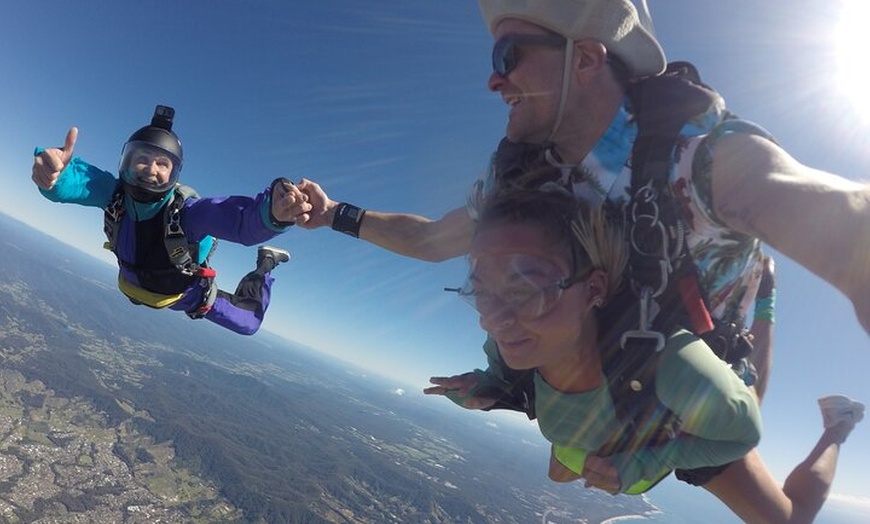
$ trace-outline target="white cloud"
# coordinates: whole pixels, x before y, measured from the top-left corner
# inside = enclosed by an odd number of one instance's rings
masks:
[[[828,503],[835,503],[838,505],[842,505],[857,509],[860,508],[870,512],[870,497],[847,495],[833,493],[828,496]]]

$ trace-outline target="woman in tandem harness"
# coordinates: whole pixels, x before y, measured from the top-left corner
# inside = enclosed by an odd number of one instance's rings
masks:
[[[248,245],[260,244],[285,231],[310,208],[306,198],[287,179],[279,178],[253,198],[244,196],[200,197],[191,189],[177,183],[184,159],[181,142],[172,129],[174,109],[157,105],[151,124],[136,131],[123,146],[118,178],[72,155],[77,135],[76,127],[69,130],[63,149],[36,149],[32,178],[47,199],[54,201],[104,208],[105,247],[116,255],[119,266],[118,287],[133,303],[184,311],[192,318],[205,318],[237,333],[249,335],[258,331],[268,306],[273,278],[270,272],[279,264],[290,259],[289,251],[262,245],[258,250],[256,269],[243,277],[234,294],[219,290],[214,282],[215,272],[207,263],[217,239]]]

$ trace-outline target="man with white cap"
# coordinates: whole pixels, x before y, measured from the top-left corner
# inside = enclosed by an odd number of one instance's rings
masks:
[[[506,134],[509,141],[543,144],[562,168],[573,168],[572,179],[576,193],[615,199],[625,198],[627,183],[626,163],[632,146],[614,141],[634,136],[625,94],[626,84],[665,71],[665,55],[655,38],[641,26],[636,8],[627,0],[478,0],[483,16],[495,40],[489,89],[499,93],[510,108]],[[852,302],[861,325],[870,333],[870,186],[804,166],[757,129],[753,134],[724,129],[698,147],[703,137],[692,137],[672,175],[672,187],[688,186],[691,193],[682,188],[680,196],[690,198],[690,209],[703,220],[692,231],[697,246],[703,236],[717,244],[725,237],[737,234],[750,248],[743,248],[741,273],[756,275],[741,281],[735,274],[721,279],[716,287],[729,288],[724,279],[756,288],[760,255],[755,248],[761,240],[841,290]],[[435,220],[416,215],[378,212],[331,200],[316,183],[304,180],[300,186],[319,199],[321,213],[313,215],[305,226],[310,229],[327,225],[395,252],[422,260],[439,261],[465,254],[473,228],[473,212],[462,206]],[[694,154],[706,155],[706,169],[693,173],[691,167]],[[745,309],[752,304],[751,292],[739,300]],[[701,266],[702,275],[716,264]],[[479,186],[470,200],[480,196]],[[745,269],[755,264],[754,273]]]
[[[689,254],[695,263],[714,318],[736,311],[743,319],[752,304],[761,273],[763,241],[841,290],[852,302],[861,325],[870,333],[870,186],[803,166],[782,149],[760,128],[738,121],[682,132],[667,181],[682,208]],[[627,203],[630,197],[630,156],[638,130],[626,92],[628,87],[665,71],[666,59],[659,43],[641,24],[636,7],[627,0],[478,0],[483,17],[494,38],[493,72],[487,85],[510,106],[506,142],[542,145],[545,157],[580,198]],[[328,226],[400,254],[435,262],[465,254],[474,230],[475,209],[502,182],[495,167],[473,189],[468,205],[435,220],[413,215],[376,212],[329,199],[316,182],[304,181],[298,186],[311,195],[315,210],[305,228]],[[794,509],[781,499],[779,509],[787,513]]]

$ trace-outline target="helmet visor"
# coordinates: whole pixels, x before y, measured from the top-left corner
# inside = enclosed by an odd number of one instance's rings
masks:
[[[130,185],[155,194],[163,194],[173,188],[177,181],[181,170],[181,160],[174,154],[145,142],[134,141],[126,143],[123,149],[119,171],[121,177],[124,182]]]

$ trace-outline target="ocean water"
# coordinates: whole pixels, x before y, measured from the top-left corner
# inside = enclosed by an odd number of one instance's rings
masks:
[[[672,476],[661,483],[647,495],[648,500],[662,511],[660,513],[651,515],[649,519],[626,521],[621,522],[650,522],[674,524],[732,524],[742,522],[729,509],[716,498],[704,490],[678,481]]]

